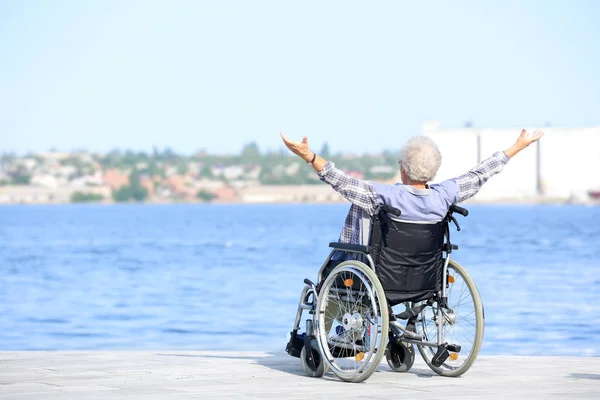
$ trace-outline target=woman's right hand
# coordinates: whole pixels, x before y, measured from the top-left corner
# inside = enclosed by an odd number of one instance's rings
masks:
[[[308,146],[308,141],[307,137],[303,137],[303,141],[299,142],[291,140],[284,136],[283,132],[279,132],[283,141],[287,148],[295,154],[300,157],[305,161],[308,162],[313,158],[313,154],[310,150]]]

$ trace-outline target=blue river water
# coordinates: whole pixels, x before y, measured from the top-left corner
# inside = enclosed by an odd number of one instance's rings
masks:
[[[336,240],[349,206],[345,205],[178,205],[108,205],[0,206],[0,350],[156,350],[163,349],[284,351],[286,335],[292,327],[304,278],[316,279],[316,272],[329,252],[328,243]],[[453,234],[453,241],[461,246],[454,258],[465,266],[479,287],[486,310],[486,332],[481,354],[540,355],[579,355],[600,356],[600,207],[582,206],[500,205],[471,205],[469,218],[459,218],[463,231]]]

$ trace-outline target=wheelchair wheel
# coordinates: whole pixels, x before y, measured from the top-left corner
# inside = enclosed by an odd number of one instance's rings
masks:
[[[300,357],[302,366],[304,371],[307,376],[312,377],[322,377],[324,374],[326,369],[321,356],[318,350],[313,349],[312,353],[314,358],[314,364],[307,360],[307,355],[308,351],[304,346],[301,351]]]
[[[415,358],[415,350],[413,345],[404,343],[400,344],[390,342],[387,347],[386,356],[387,361],[392,371],[401,373],[402,372],[407,372],[413,366]]]
[[[324,282],[317,299],[317,340],[326,366],[340,379],[350,382],[360,382],[370,377],[380,364],[385,353],[389,329],[389,315],[384,291],[379,280],[370,267],[359,261],[346,261],[337,266],[329,275]]]
[[[447,343],[461,345],[461,351],[457,353],[450,353],[448,358],[438,367],[434,366],[432,361],[437,349],[425,346],[418,346],[419,351],[424,360],[432,370],[440,375],[454,377],[462,375],[471,367],[477,357],[483,340],[484,328],[484,312],[482,302],[476,285],[461,265],[450,259],[447,275],[448,276],[446,293],[450,310],[441,309],[444,320],[442,341]],[[425,341],[437,342],[438,328],[438,317],[439,303],[434,303],[432,307],[427,307],[422,311],[417,324],[417,333],[421,334]]]

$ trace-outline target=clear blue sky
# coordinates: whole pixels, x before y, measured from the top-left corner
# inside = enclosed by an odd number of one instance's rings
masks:
[[[461,127],[466,119],[481,127],[520,127],[526,125],[581,126],[600,125],[600,1],[391,1],[387,2],[315,1],[35,1],[0,0],[0,151],[29,151],[86,149],[103,152],[115,147],[142,150],[167,146],[187,154],[202,148],[215,153],[237,153],[246,142],[256,141],[262,150],[280,148],[279,130],[296,139],[306,134],[316,150],[327,140],[333,151],[377,151],[387,148],[398,149],[407,137],[420,133],[423,120],[439,120],[444,127]]]

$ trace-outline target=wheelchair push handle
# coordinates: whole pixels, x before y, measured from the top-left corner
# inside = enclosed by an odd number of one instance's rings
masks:
[[[455,212],[460,214],[464,216],[468,216],[468,210],[462,207],[453,204],[453,205],[450,206],[446,219],[449,223],[450,221],[454,223],[458,231],[462,230],[461,229],[459,224],[455,217],[453,215]]]
[[[379,207],[379,210],[382,211],[386,212],[386,213],[394,215],[398,217],[401,215],[401,211],[400,210],[396,208],[385,204],[381,204]]]
[[[466,217],[467,215],[468,217],[469,212],[468,210],[464,208],[453,204],[453,205],[450,206],[450,212],[455,212],[460,214]]]

